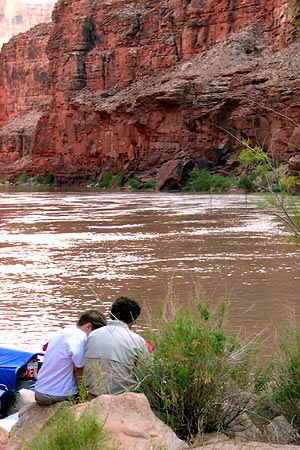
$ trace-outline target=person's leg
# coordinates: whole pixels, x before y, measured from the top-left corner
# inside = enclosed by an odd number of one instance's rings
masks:
[[[46,406],[55,403],[63,401],[70,400],[70,398],[68,397],[57,396],[53,396],[45,394],[42,394],[36,391],[35,392],[35,398],[36,402],[40,404]]]

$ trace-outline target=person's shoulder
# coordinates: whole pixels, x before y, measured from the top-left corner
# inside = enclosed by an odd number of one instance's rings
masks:
[[[62,333],[66,335],[80,334],[82,331],[75,325],[67,325],[62,329]]]
[[[98,328],[94,330],[89,333],[88,338],[89,339],[93,338],[94,336],[98,336],[100,333],[100,335],[106,332],[105,328],[107,327],[105,326]]]
[[[133,339],[143,345],[147,346],[146,341],[143,336],[142,336],[136,332],[135,332],[131,330],[130,331],[131,337],[133,337]]]
[[[71,325],[67,327],[65,327],[64,332],[65,339],[66,339],[69,341],[82,341],[86,340],[87,336],[86,333],[75,325]]]

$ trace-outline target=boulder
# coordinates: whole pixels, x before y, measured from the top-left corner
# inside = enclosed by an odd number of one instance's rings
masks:
[[[154,448],[163,448],[166,450],[181,450],[189,448],[187,444],[178,438],[171,428],[166,425],[159,419],[154,414],[151,410],[147,398],[142,394],[126,393],[117,396],[103,395],[89,402],[76,405],[71,407],[74,414],[77,418],[86,410],[97,416],[100,422],[104,423],[104,429],[110,433],[112,443],[116,443],[118,450],[150,450]],[[48,407],[35,404],[26,406],[20,411],[20,418],[17,424],[13,428],[7,446],[7,450],[16,450],[21,440],[26,439],[33,439],[35,433],[46,425],[55,412],[59,404],[52,405]]]
[[[246,412],[237,415],[232,421],[229,426],[229,432],[228,434],[233,436],[242,440],[248,440],[257,441],[262,440],[262,434],[260,431],[251,420],[249,416]]]
[[[288,167],[290,171],[295,171],[300,172],[300,155],[295,155],[290,158],[288,162]]]
[[[179,189],[181,183],[183,179],[185,171],[192,168],[192,165],[187,161],[175,159],[168,162],[163,165],[159,172],[156,184],[156,190],[170,190]]]
[[[275,444],[267,442],[260,442],[253,440],[245,441],[244,439],[236,438],[231,438],[221,433],[213,433],[209,434],[205,434],[200,442],[193,446],[193,450],[300,450],[300,446],[294,445],[279,444]]]
[[[271,444],[267,443],[255,442],[242,443],[239,441],[229,441],[224,443],[220,441],[219,443],[215,444],[210,444],[204,445],[200,447],[195,448],[192,450],[299,450],[300,446],[289,445]]]
[[[6,430],[0,427],[0,450],[5,450],[6,448],[7,443],[9,434]]]
[[[268,441],[274,443],[282,443],[291,444],[300,442],[300,437],[299,435],[288,421],[284,416],[281,415],[274,418],[266,428],[266,432]]]

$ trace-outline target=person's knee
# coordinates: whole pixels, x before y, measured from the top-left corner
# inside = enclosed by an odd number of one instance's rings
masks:
[[[38,404],[45,406],[47,406],[57,402],[60,401],[60,400],[52,398],[49,396],[44,395],[37,392],[35,392],[35,399]]]
[[[51,404],[51,403],[50,399],[48,399],[41,395],[35,392],[35,400],[38,404],[46,406]]]

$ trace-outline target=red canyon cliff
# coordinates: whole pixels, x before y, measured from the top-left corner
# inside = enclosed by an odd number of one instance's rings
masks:
[[[164,172],[163,181],[158,183],[158,188],[168,188],[167,171],[184,171],[185,167],[204,165],[226,171],[235,169],[235,158],[244,138],[285,160],[300,153],[300,107],[299,98],[300,68],[298,34],[299,2],[279,0],[173,0],[165,1],[141,0],[137,2],[114,0],[99,2],[92,0],[59,0],[55,5],[50,24],[40,25],[10,40],[2,49],[0,58],[0,174],[7,177],[26,172],[30,175],[52,172],[58,182],[77,182],[89,176],[97,176],[107,170],[115,173],[124,168],[129,176],[134,174],[142,178],[155,177]]]

